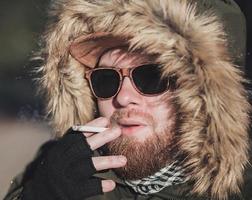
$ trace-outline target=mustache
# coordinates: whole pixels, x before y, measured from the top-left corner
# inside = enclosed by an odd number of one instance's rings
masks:
[[[114,112],[110,118],[110,123],[111,125],[116,124],[118,124],[118,120],[119,121],[122,119],[132,118],[136,118],[145,122],[149,125],[154,125],[154,120],[151,114],[148,113],[140,110],[134,109],[119,109]]]

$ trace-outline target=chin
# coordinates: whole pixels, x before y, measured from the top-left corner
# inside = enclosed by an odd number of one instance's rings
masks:
[[[127,157],[127,163],[124,167],[120,168],[114,170],[118,176],[124,179],[129,180],[135,180],[144,178],[148,176],[152,175],[171,162],[172,162],[171,155],[171,139],[170,134],[162,134],[158,135],[154,133],[148,132],[140,134],[140,132],[136,134],[127,135],[123,135],[111,142],[107,145],[108,149],[108,155],[123,155]]]

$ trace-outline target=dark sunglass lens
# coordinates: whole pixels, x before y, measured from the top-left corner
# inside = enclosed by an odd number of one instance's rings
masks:
[[[166,78],[161,78],[162,76],[160,75],[162,75],[158,65],[152,64],[150,65],[145,65],[135,68],[132,73],[132,77],[135,84],[139,91],[143,93],[144,94],[158,94],[163,92],[167,90],[168,83],[168,79]]]
[[[120,77],[118,73],[115,70],[111,69],[100,69],[92,72],[91,77],[91,81],[93,90],[96,96],[102,98],[107,98],[111,97],[116,94],[117,91],[120,83]]]

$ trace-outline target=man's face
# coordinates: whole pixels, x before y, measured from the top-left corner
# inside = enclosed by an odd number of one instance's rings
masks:
[[[109,144],[108,147],[110,154],[121,154],[126,156],[128,160],[127,164],[124,168],[117,171],[121,176],[127,179],[137,179],[145,177],[154,173],[164,166],[169,162],[171,157],[169,154],[172,143],[171,143],[173,135],[175,116],[175,112],[174,107],[171,102],[171,94],[169,91],[157,96],[145,96],[136,91],[128,77],[124,77],[121,88],[118,94],[113,98],[104,100],[100,99],[97,100],[100,115],[109,119],[110,119],[112,126],[120,126],[123,135]],[[99,67],[130,68],[153,62],[145,55],[138,53],[127,53],[126,51],[119,49],[109,51],[102,56],[99,62]]]

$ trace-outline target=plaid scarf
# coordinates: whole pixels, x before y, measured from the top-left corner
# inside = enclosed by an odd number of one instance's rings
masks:
[[[184,170],[180,166],[179,167],[177,162],[175,162],[163,168],[157,172],[153,175],[147,177],[140,180],[129,180],[125,181],[126,184],[132,188],[135,192],[146,195],[149,194],[156,193],[168,186],[175,185],[183,183],[187,181],[187,179],[184,174]]]

